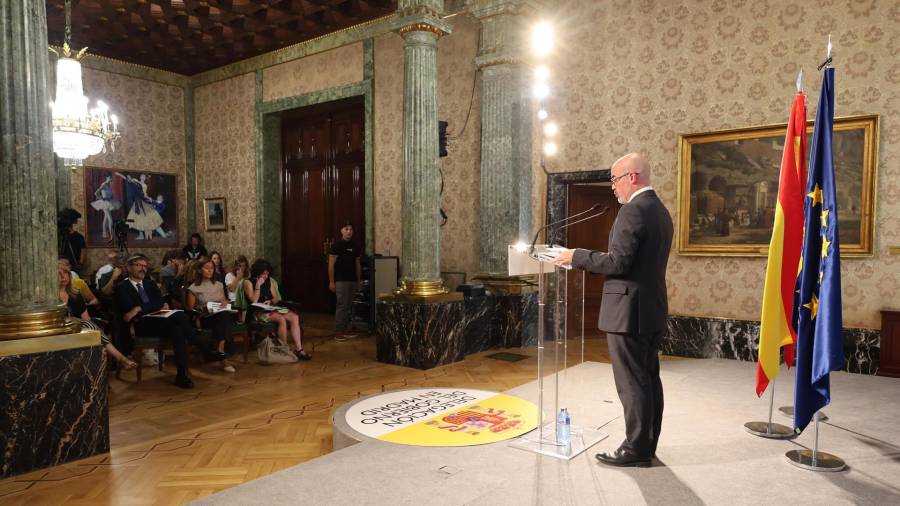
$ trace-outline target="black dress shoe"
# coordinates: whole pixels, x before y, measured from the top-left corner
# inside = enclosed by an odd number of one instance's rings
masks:
[[[176,376],[175,381],[175,385],[181,388],[186,389],[192,389],[194,386],[194,384],[190,378],[186,376]]]
[[[608,465],[620,467],[651,467],[651,457],[642,457],[628,452],[620,448],[610,453],[602,453],[596,454],[596,458],[601,462]]]
[[[227,358],[227,354],[223,352],[219,351],[212,351],[208,353],[207,358],[208,361],[221,361]]]

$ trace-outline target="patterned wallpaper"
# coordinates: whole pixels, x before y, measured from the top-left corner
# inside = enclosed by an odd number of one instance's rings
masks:
[[[375,253],[400,256],[402,250],[400,205],[401,191],[403,112],[404,60],[403,39],[398,35],[390,33],[374,38],[374,112],[374,189]]]
[[[449,218],[447,223],[441,230],[441,271],[465,271],[470,279],[479,269],[479,215],[481,108],[480,95],[480,81],[475,81],[476,67],[474,61],[478,47],[480,23],[470,15],[459,15],[451,18],[454,33],[439,40],[438,56],[439,118],[448,121],[448,137],[452,138],[448,149],[448,156],[441,159],[444,184],[442,206]],[[471,109],[465,131],[462,130],[471,102]]]
[[[256,84],[254,72],[200,87],[194,90],[195,132],[195,151],[197,214],[197,223],[209,251],[216,250],[222,254],[227,265],[240,254],[246,255],[252,263],[256,250],[256,174],[254,121]],[[204,231],[203,198],[226,197],[228,231]]]
[[[184,96],[182,88],[83,67],[83,85],[86,95],[94,100],[103,99],[120,118],[122,135],[116,146],[116,151],[90,157],[85,160],[85,165],[130,170],[148,170],[156,172],[177,174],[178,194],[177,208],[179,241],[184,242],[186,235],[186,212],[184,112]],[[97,211],[85,209],[84,180],[84,170],[78,169],[71,174],[71,190],[73,207],[84,215],[78,226],[80,232],[84,233],[84,221],[88,213]],[[94,271],[105,263],[107,249],[91,247],[88,251],[88,271]],[[133,241],[128,245],[131,252],[142,252],[158,263],[165,252],[164,248],[152,248],[142,249],[138,241]]]
[[[359,42],[264,69],[263,74],[263,100],[267,101],[304,94],[337,86],[358,82],[363,79],[363,43]]]
[[[653,163],[653,185],[677,220],[677,133],[785,122],[800,65],[804,68],[810,119],[814,118],[821,74],[814,69],[823,58],[828,33],[834,34],[836,79],[836,116],[869,113],[881,114],[881,127],[874,258],[848,259],[842,263],[844,326],[880,327],[879,308],[900,298],[900,257],[887,255],[888,246],[900,244],[900,151],[900,2],[818,0],[814,2],[759,0],[728,0],[672,2],[618,0],[590,2],[564,0],[558,11],[569,13],[558,31],[562,39],[553,61],[558,93],[549,106],[559,125],[564,142],[551,170],[560,171],[585,170],[608,167],[619,155],[636,150],[647,152]],[[670,306],[673,313],[759,320],[766,259],[684,257],[672,252],[669,269]],[[544,186],[535,186],[534,199],[543,195]]]

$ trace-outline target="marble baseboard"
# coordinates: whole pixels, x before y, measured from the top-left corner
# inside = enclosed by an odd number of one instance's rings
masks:
[[[725,358],[746,361],[756,361],[759,330],[759,322],[755,321],[681,316],[670,316],[662,349],[663,354],[696,358]],[[879,361],[880,341],[880,334],[879,330],[846,327],[843,331],[845,362],[844,370],[848,372],[872,375],[877,373]]]
[[[84,458],[109,451],[108,391],[105,353],[101,345],[80,348],[0,357],[0,377],[4,386],[0,393],[0,406],[4,406],[0,418],[0,448],[4,452],[0,464],[0,479]]]

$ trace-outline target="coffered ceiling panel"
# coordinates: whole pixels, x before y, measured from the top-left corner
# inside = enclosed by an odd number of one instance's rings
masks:
[[[91,53],[186,75],[191,75],[284,47],[390,14],[396,10],[397,0],[72,0],[72,45],[75,50],[88,46]],[[48,36],[50,44],[62,46],[65,23],[64,0],[47,0]]]

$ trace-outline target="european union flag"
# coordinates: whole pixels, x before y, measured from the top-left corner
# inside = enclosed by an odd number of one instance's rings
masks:
[[[798,313],[794,429],[799,433],[808,425],[815,413],[830,402],[829,372],[843,369],[844,359],[842,333],[840,257],[837,208],[832,147],[834,108],[834,68],[825,68],[813,134],[804,211],[804,235],[796,312]]]

